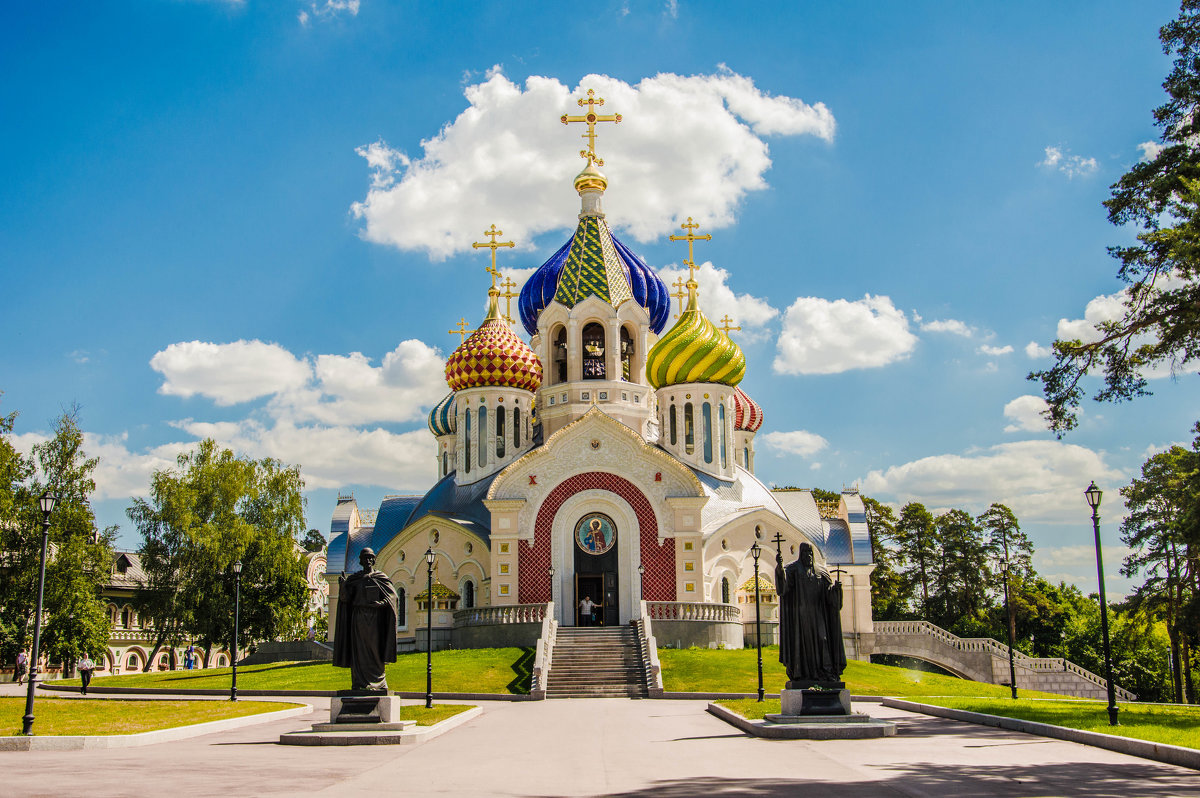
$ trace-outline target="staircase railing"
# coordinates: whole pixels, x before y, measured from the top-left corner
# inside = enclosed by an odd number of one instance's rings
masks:
[[[663,690],[663,685],[660,662],[657,653],[657,642],[653,635],[652,622],[648,609],[646,601],[641,601],[641,611],[640,618],[634,622],[634,626],[637,631],[647,690],[650,697],[661,697]]]
[[[541,633],[535,647],[534,661],[532,666],[531,683],[531,697],[537,700],[545,699],[546,689],[552,664],[554,646],[556,642],[558,624],[555,617],[553,601],[544,604]]]

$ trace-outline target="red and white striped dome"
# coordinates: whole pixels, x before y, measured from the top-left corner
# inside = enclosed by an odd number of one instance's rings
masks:
[[[764,419],[762,408],[755,402],[739,387],[734,387],[735,411],[734,428],[740,431],[757,432],[762,426]]]

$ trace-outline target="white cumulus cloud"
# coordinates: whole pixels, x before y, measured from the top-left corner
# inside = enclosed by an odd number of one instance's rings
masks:
[[[604,75],[588,75],[573,90],[552,78],[531,75],[521,88],[493,67],[484,81],[465,88],[468,108],[421,145],[422,155],[411,157],[381,140],[358,150],[373,171],[367,195],[351,209],[365,224],[362,234],[367,240],[407,250],[422,250],[439,259],[469,248],[474,228],[494,222],[524,248],[540,233],[574,225],[572,177],[581,169],[582,125],[562,126],[559,116],[583,112],[575,102],[590,88],[606,101],[601,113],[621,113],[621,123],[598,125],[597,151],[610,184],[604,202],[610,222],[643,242],[665,234],[689,215],[708,229],[731,225],[736,207],[747,192],[767,187],[763,176],[771,163],[765,137],[807,135],[833,140],[835,117],[822,103],[809,104],[793,97],[766,94],[749,79],[722,67],[716,74],[687,76],[662,73],[632,85]]]
[[[927,332],[946,333],[966,337],[971,337],[975,331],[962,321],[953,319],[947,319],[920,323],[920,329]]]
[[[740,336],[750,340],[762,339],[764,333],[763,326],[779,315],[779,310],[773,307],[764,299],[747,294],[737,294],[728,286],[729,274],[725,269],[715,267],[711,262],[702,262],[696,271],[697,280],[700,286],[698,298],[701,309],[709,319],[719,325],[723,317],[729,316],[732,326],[741,326]],[[671,265],[659,271],[660,276],[669,287],[681,278],[686,281],[689,270]],[[680,308],[679,300],[673,300],[673,315],[677,315]],[[739,337],[739,332],[731,333],[735,338]]]
[[[1030,341],[1024,348],[1025,355],[1031,359],[1041,359],[1052,355],[1052,349],[1048,347],[1043,347],[1034,341]]]
[[[1128,479],[1123,472],[1106,464],[1104,454],[1081,446],[1051,440],[1006,443],[964,453],[936,455],[870,472],[862,482],[863,492],[881,499],[903,502],[920,501],[932,507],[963,507],[978,513],[994,501],[1009,505],[1021,520],[1051,523],[1075,523],[1088,512],[1082,492],[1091,480],[1109,488],[1113,498],[1108,517],[1115,518],[1123,514],[1116,488]]]
[[[1040,414],[1048,408],[1047,402],[1041,397],[1033,395],[1022,395],[1008,402],[1003,409],[1003,416],[1012,422],[1005,427],[1005,432],[1029,431],[1034,432],[1045,431],[1047,427],[1046,421]]]
[[[894,306],[889,297],[867,295],[855,302],[842,299],[831,301],[815,297],[798,297],[786,312],[772,369],[779,374],[832,374],[854,369],[878,367],[908,357],[916,345],[917,339],[910,330],[906,315]]]
[[[1160,143],[1152,141],[1148,141],[1136,145],[1141,152],[1140,160],[1144,162],[1149,162],[1155,160],[1165,147]]]
[[[775,450],[781,454],[790,454],[808,457],[828,447],[828,441],[823,437],[817,434],[802,430],[794,431],[775,431],[758,436],[760,441],[767,447]]]
[[[196,341],[174,343],[154,355],[150,362],[151,367],[163,375],[164,381],[158,390],[161,394],[188,397],[198,394],[214,400],[218,405],[227,406],[303,386],[311,377],[311,367],[277,344],[258,341],[240,341],[224,344]]]
[[[1010,345],[1006,345],[999,347],[991,346],[986,344],[979,347],[979,353],[995,357],[1010,354],[1014,351],[1013,347]]]
[[[1086,157],[1065,153],[1061,148],[1049,146],[1044,149],[1045,158],[1036,165],[1051,169],[1055,169],[1071,179],[1077,176],[1084,176],[1089,175],[1097,171],[1099,165],[1094,157]]]
[[[315,21],[329,20],[341,15],[357,16],[360,9],[360,0],[325,0],[324,3],[310,2],[307,9],[303,9],[298,13],[297,17],[302,26],[307,26]]]

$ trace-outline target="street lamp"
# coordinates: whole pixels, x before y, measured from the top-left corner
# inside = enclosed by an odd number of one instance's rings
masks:
[[[1112,676],[1111,651],[1107,613],[1107,606],[1100,534],[1098,509],[1102,498],[1102,491],[1092,482],[1085,491],[1085,497],[1092,510],[1092,517],[1095,540],[1103,641],[1105,664],[1105,675],[1107,686],[1109,725],[1118,725],[1118,710],[1115,697],[1115,687]]]
[[[33,708],[36,678],[38,671],[40,640],[40,628],[43,611],[44,588],[50,519],[58,498],[54,493],[47,489],[38,500],[39,506],[42,513],[42,537],[36,610],[34,618],[34,634],[29,667],[30,676],[27,691],[25,714],[23,718],[23,735],[31,735],[34,719]]]
[[[425,699],[425,708],[431,708],[433,699],[432,690],[432,615],[433,601],[432,582],[433,568],[436,555],[430,546],[426,553],[428,577],[427,596],[427,687]]]
[[[1004,592],[1005,608],[1007,619],[1006,627],[1007,631],[1008,653],[1010,676],[1011,697],[1017,700],[1017,689],[1015,675],[1015,667],[1013,645],[1015,626],[1013,613],[1010,601],[1010,587],[1009,583],[1010,567],[1007,555],[1007,545],[1005,541],[1005,559],[1001,562],[1000,566],[1004,582]]]
[[[762,702],[764,698],[764,692],[762,658],[761,624],[760,603],[759,570],[759,560],[761,553],[761,547],[756,541],[751,548],[754,564],[755,606],[755,618],[757,657],[758,680],[758,702]]]
[[[242,569],[242,563],[239,559],[233,563],[232,569],[235,577],[235,603],[234,630],[232,650],[232,677],[230,701],[237,701],[237,672],[240,602],[240,580]]]

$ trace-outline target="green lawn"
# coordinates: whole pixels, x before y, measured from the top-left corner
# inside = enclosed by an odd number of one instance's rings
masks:
[[[40,736],[131,734],[281,710],[299,705],[290,703],[255,701],[209,701],[74,699],[49,698],[38,696],[34,706],[34,733]],[[0,734],[10,736],[21,734],[25,699],[20,697],[0,697],[0,718],[4,719]]]
[[[659,649],[658,654],[662,669],[664,690],[672,692],[733,692],[752,693],[757,690],[757,653],[755,649],[736,649],[718,650],[693,648],[689,649]],[[924,672],[850,660],[843,675],[848,689],[856,695],[913,696],[941,695],[948,696],[1007,696],[1010,688]],[[764,688],[767,693],[777,693],[785,686],[786,674],[778,658],[778,646],[763,647]],[[1021,695],[1031,697],[1060,697],[1053,694],[1020,690]]]
[[[435,703],[432,707],[427,709],[423,704],[415,705],[405,705],[401,707],[401,718],[405,720],[416,720],[418,726],[431,726],[470,709],[474,705],[450,704],[443,704]]]
[[[506,694],[528,694],[530,687],[532,650],[519,648],[438,651],[433,654],[433,688],[435,692],[460,692]],[[305,663],[301,662],[243,666],[238,668],[238,690],[333,690],[348,689],[350,685],[349,670],[326,663]],[[176,670],[94,678],[91,686],[150,687],[169,690],[229,689],[231,676],[229,667],[196,671]],[[397,662],[387,665],[388,688],[398,691],[424,691],[426,686],[426,655],[421,653],[399,655]],[[78,679],[60,682],[66,685],[79,685]]]
[[[1120,726],[1109,726],[1106,702],[1083,700],[1009,700],[989,698],[941,697],[927,698],[918,699],[923,703],[963,710],[1026,720],[1192,748],[1200,750],[1200,707],[1159,704],[1118,704]]]

